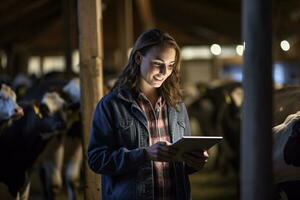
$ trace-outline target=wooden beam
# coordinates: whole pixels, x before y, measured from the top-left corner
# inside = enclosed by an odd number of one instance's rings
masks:
[[[83,151],[85,179],[84,186],[84,199],[89,200],[99,200],[101,192],[100,183],[100,177],[92,172],[89,168],[87,162],[87,147],[89,140],[89,135],[91,126],[92,116],[97,103],[103,95],[103,55],[102,48],[103,50],[102,31],[102,21],[101,0],[78,0],[78,14],[79,36],[80,66],[81,101],[83,132]]]
[[[195,28],[193,31],[191,28],[192,27],[187,24],[183,24],[179,25],[175,23],[170,23],[170,21],[165,19],[162,19],[157,22],[157,27],[162,28],[168,31],[174,35],[176,35],[176,38],[180,44],[181,45],[206,45],[212,43],[219,42],[222,44],[229,44],[240,43],[240,39],[235,37],[231,37],[221,34],[223,33],[218,33],[208,30],[204,29],[200,30]]]
[[[63,16],[62,14],[63,22],[63,33],[64,47],[64,51],[65,67],[66,77],[70,77],[72,73],[72,45],[71,26],[71,21],[72,9],[72,5],[70,0],[63,0],[62,4],[63,10]]]
[[[5,25],[4,27],[1,27],[0,40],[0,45],[11,42],[16,42],[31,35],[33,33],[38,32],[49,25],[46,19],[50,19],[51,20],[54,18],[59,16],[61,11],[61,5],[56,3],[57,2],[48,2],[50,3],[45,5],[40,9],[44,10],[42,12],[39,10],[34,11],[36,12],[31,12],[21,18],[13,23]],[[31,36],[35,38],[35,35]]]
[[[183,31],[188,32],[194,37],[199,37],[206,38],[209,40],[214,40],[214,42],[221,42],[224,40],[228,41],[231,40],[240,40],[240,19],[239,12],[236,13],[234,12],[231,13],[220,9],[216,9],[213,7],[208,5],[204,6],[200,3],[192,1],[179,1],[175,4],[169,0],[161,1],[153,4],[157,17],[170,23],[174,23],[178,28]],[[173,12],[166,12],[165,7]],[[219,13],[217,18],[215,13]],[[206,34],[209,32],[214,34]]]
[[[3,11],[4,12],[0,14],[0,28],[4,28],[2,27],[9,24],[15,23],[16,21],[23,20],[26,15],[30,15],[33,12],[37,11],[41,12],[43,7],[48,4],[51,3],[49,0],[42,0],[34,2],[33,2],[29,0],[25,0],[23,1],[19,1],[17,7],[11,7],[10,9]],[[6,16],[9,15],[9,17]]]
[[[148,29],[153,28],[155,27],[154,16],[153,16],[151,4],[149,0],[136,0],[137,9],[141,18],[139,19],[141,19],[144,31]]]
[[[118,29],[118,38],[119,48],[117,52],[119,56],[116,58],[120,59],[116,61],[117,68],[123,68],[124,66],[127,62],[128,58],[127,54],[130,47],[132,47],[133,43],[133,21],[132,0],[120,0],[118,3],[118,8],[117,6],[118,14],[118,23],[117,21]]]
[[[19,8],[20,3],[19,0],[11,0],[9,1],[0,1],[0,15],[2,14],[6,14],[6,16],[7,18],[7,14],[10,13],[11,13],[12,10],[11,10],[13,7],[16,12],[17,10],[15,9]],[[0,20],[2,19],[1,17]]]

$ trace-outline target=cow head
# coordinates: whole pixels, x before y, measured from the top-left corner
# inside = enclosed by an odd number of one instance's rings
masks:
[[[4,84],[2,84],[0,92],[0,121],[4,120],[8,120],[21,117],[24,113],[23,114],[23,110],[16,102],[16,95],[14,91],[8,86]]]
[[[50,92],[52,93],[47,93],[44,95],[42,100],[40,104],[34,104],[33,107],[35,117],[38,118],[37,128],[39,132],[43,139],[47,139],[59,131],[64,129],[66,126],[66,118],[64,110],[65,105],[65,101],[55,92]]]
[[[74,78],[67,84],[63,87],[63,91],[65,95],[65,98],[67,98],[67,102],[74,104],[79,103],[80,103],[80,82],[79,78]]]
[[[67,108],[66,110],[68,122],[68,125],[66,125],[70,128],[75,123],[79,122],[80,120],[80,82],[79,78],[74,78],[66,84],[63,88],[62,96],[66,102],[67,106],[65,107]]]
[[[300,167],[300,147],[300,119],[296,120],[298,121],[295,121],[292,127],[292,132],[284,148],[284,159],[287,164],[292,165],[298,167]]]

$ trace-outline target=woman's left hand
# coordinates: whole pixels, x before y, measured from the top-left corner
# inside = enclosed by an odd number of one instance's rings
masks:
[[[209,156],[207,151],[193,151],[195,152],[185,153],[183,156],[184,161],[191,167],[196,168],[194,169],[200,170],[205,164],[208,160]]]

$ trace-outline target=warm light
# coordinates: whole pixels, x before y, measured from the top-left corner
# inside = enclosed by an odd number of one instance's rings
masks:
[[[203,59],[210,59],[211,57],[212,56],[208,46],[186,46],[181,49],[181,56],[183,60]]]
[[[79,65],[80,63],[79,50],[77,49],[73,51],[72,56],[72,71],[78,73],[80,72],[80,68]]]
[[[236,53],[241,56],[243,55],[244,50],[244,46],[242,45],[237,45],[236,48]]]
[[[284,41],[281,41],[280,45],[282,50],[284,51],[288,51],[290,49],[290,45],[288,41],[286,40],[282,40]]]
[[[222,51],[221,46],[217,44],[213,44],[210,48],[210,50],[213,55],[220,55]]]
[[[30,74],[34,74],[38,76],[42,75],[41,74],[41,59],[37,56],[32,56],[29,58],[28,65],[28,73]]]

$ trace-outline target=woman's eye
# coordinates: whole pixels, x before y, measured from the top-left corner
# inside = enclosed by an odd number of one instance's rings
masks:
[[[162,65],[161,63],[157,62],[153,62],[153,65],[158,67]]]
[[[172,64],[168,66],[170,68],[168,69],[173,69],[175,65],[173,64]]]

